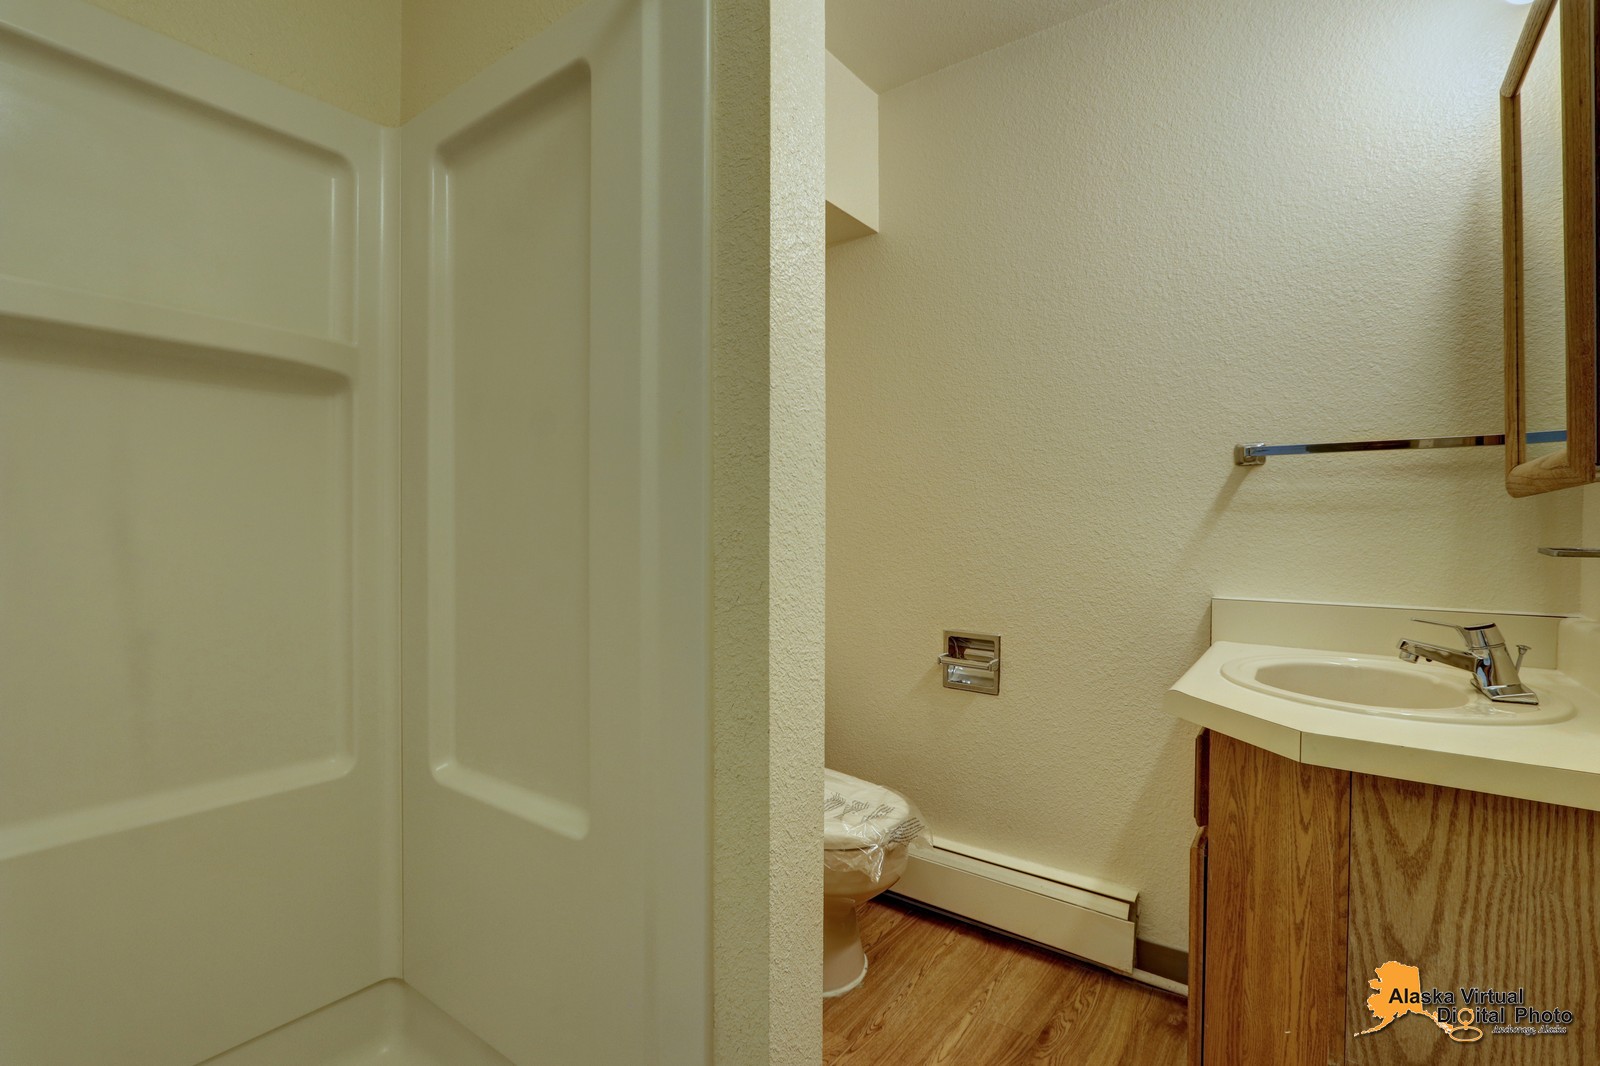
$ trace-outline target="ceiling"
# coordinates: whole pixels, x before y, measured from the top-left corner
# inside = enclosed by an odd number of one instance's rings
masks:
[[[1102,7],[1113,0],[826,0],[827,49],[873,89],[881,93],[942,68]]]

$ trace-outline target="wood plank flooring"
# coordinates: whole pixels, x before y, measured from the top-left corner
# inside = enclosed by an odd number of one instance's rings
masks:
[[[1041,1063],[1080,1066],[1184,1066],[1187,1050],[1185,1000],[1004,937],[938,916],[884,896],[862,907],[860,920],[870,968],[863,987],[824,1004],[824,1063],[828,1066],[1016,1066]]]

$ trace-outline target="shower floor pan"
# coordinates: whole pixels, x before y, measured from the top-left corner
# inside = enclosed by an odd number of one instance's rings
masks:
[[[514,1066],[509,1061],[401,980],[383,981],[205,1061],[199,1066],[281,1066],[290,1062],[300,1066]]]

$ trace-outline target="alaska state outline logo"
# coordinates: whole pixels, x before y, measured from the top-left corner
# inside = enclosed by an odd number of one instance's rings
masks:
[[[1414,1014],[1428,1020],[1455,1043],[1473,1043],[1484,1039],[1486,1025],[1493,1035],[1565,1035],[1575,1019],[1572,1012],[1564,1009],[1539,1010],[1528,1005],[1526,988],[1503,992],[1492,987],[1464,986],[1458,989],[1423,988],[1420,967],[1392,960],[1375,967],[1375,977],[1366,983],[1373,991],[1364,1002],[1376,1023],[1353,1034],[1359,1038],[1380,1032],[1405,1016]]]

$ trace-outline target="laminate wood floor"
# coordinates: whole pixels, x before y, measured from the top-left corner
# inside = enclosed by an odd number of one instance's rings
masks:
[[[870,967],[864,985],[853,992],[824,1002],[824,1063],[828,1066],[1013,1066],[1042,1063],[1082,1066],[1184,1066],[1187,1050],[1185,1000],[1004,937],[924,911],[882,896],[861,907],[860,922]]]

